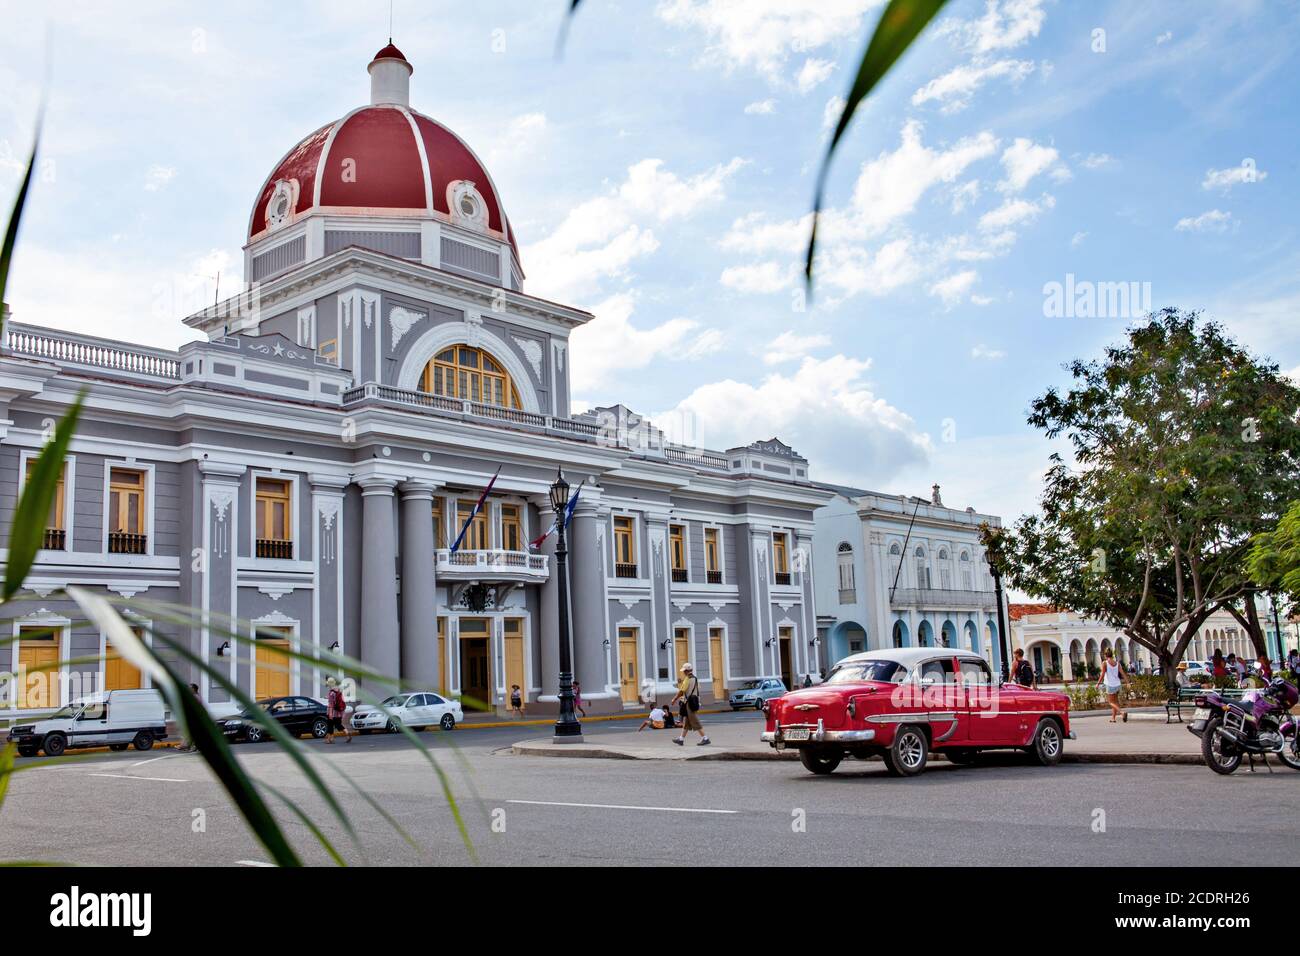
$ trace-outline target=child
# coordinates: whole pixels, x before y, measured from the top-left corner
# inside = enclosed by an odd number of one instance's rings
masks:
[[[656,703],[646,719],[642,723],[638,728],[638,733],[649,725],[654,729],[663,729],[665,725],[665,712],[661,705]]]

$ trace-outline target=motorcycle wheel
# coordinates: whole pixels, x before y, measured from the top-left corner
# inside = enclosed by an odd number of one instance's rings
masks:
[[[1284,743],[1282,749],[1278,755],[1285,764],[1295,770],[1300,771],[1300,737],[1293,728],[1290,735],[1284,737]]]
[[[1230,775],[1239,767],[1242,759],[1242,753],[1220,735],[1221,718],[1213,718],[1207,723],[1202,736],[1202,756],[1207,766],[1218,774]],[[1226,752],[1223,746],[1227,743],[1232,748],[1232,752]]]

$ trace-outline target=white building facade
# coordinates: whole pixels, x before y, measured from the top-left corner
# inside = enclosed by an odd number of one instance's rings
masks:
[[[996,670],[1002,665],[995,588],[978,535],[981,523],[1000,528],[998,516],[944,506],[936,484],[929,499],[826,486],[837,493],[834,499],[816,511],[815,557],[819,639],[826,645],[825,659],[831,663],[856,651],[886,647],[944,646],[972,650],[983,655]]]

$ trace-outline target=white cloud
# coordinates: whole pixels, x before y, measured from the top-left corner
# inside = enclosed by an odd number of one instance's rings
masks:
[[[807,93],[827,79],[835,69],[834,61],[809,57],[804,63],[796,77],[796,85],[801,93]]]
[[[776,103],[774,99],[767,99],[765,100],[752,102],[746,105],[744,109],[744,113],[750,115],[769,115],[775,112]]]
[[[995,361],[1004,358],[1006,354],[1005,351],[995,349],[981,343],[973,347],[970,354],[972,358]]]
[[[1059,159],[1058,151],[1054,148],[1036,144],[1026,138],[1018,138],[1003,152],[1001,161],[1006,173],[1006,178],[997,187],[1004,192],[1021,192],[1035,176],[1057,166]]]
[[[692,417],[700,423],[700,441],[708,447],[725,448],[753,441],[755,437],[779,437],[818,465],[814,478],[855,483],[888,481],[902,470],[926,462],[932,450],[928,436],[918,432],[911,418],[875,394],[866,379],[871,362],[837,354],[824,360],[805,358],[793,373],[772,373],[756,385],[731,379],[699,386],[664,417]]]
[[[977,201],[981,193],[981,183],[977,180],[970,180],[956,187],[952,193],[952,200],[951,209],[954,214],[960,213],[968,206]]]
[[[912,95],[912,104],[919,106],[931,101],[938,102],[943,113],[955,113],[967,107],[976,91],[991,79],[1006,78],[1016,85],[1035,70],[1033,62],[1009,59],[983,63],[972,63],[961,65],[930,81]]]
[[[967,297],[978,278],[978,273],[972,269],[956,273],[934,283],[928,289],[929,294],[940,298],[946,306],[952,307]]]
[[[1203,232],[1224,232],[1235,223],[1232,216],[1231,212],[1222,211],[1216,208],[1194,217],[1185,217],[1180,219],[1175,226],[1176,231]]]
[[[823,134],[829,134],[839,122],[847,101],[842,96],[834,95],[829,98],[824,106],[821,127]]]
[[[850,210],[851,228],[867,236],[879,233],[892,223],[911,213],[927,190],[940,183],[952,183],[973,163],[994,154],[998,141],[988,130],[960,139],[949,149],[926,147],[921,140],[922,125],[913,120],[902,126],[900,147],[892,152],[885,152],[863,164],[854,187]]]
[[[1086,231],[1076,231],[1071,239],[1071,246],[1075,248],[1079,247],[1085,240],[1088,234]]]
[[[756,254],[779,252],[792,253],[799,251],[807,242],[810,233],[812,216],[808,214],[799,219],[776,222],[768,220],[763,213],[754,213],[734,221],[719,243],[722,248],[732,251]]]
[[[726,181],[744,162],[736,159],[685,179],[664,168],[661,159],[645,159],[629,167],[625,181],[612,192],[588,200],[573,208],[550,235],[526,248],[522,255],[531,275],[529,292],[571,303],[598,290],[605,279],[626,277],[630,264],[658,249],[659,241],[650,227],[686,217],[722,199]]]
[[[976,20],[951,22],[945,28],[977,55],[1016,48],[1028,42],[1039,34],[1046,17],[1041,0],[986,0],[984,15]]]
[[[723,270],[720,276],[720,281],[725,287],[741,292],[753,294],[770,294],[789,287],[794,281],[797,275],[797,269],[794,264],[767,261],[759,263],[728,267]]]
[[[176,176],[176,168],[155,164],[147,171],[144,187],[145,191],[159,191],[167,186]]]
[[[807,54],[847,36],[860,35],[864,12],[882,4],[882,0],[662,0],[655,9],[660,19],[674,26],[699,30],[708,38],[703,60],[729,71],[741,68],[755,70],[770,82],[784,85],[791,56],[797,52]]]
[[[979,227],[986,232],[998,232],[1033,221],[1045,209],[1053,208],[1056,202],[1052,196],[1045,196],[1036,203],[1020,198],[1008,198],[999,206],[980,217]]]
[[[701,330],[698,322],[685,318],[673,318],[648,328],[635,327],[631,321],[635,306],[635,296],[624,291],[611,296],[591,309],[596,317],[571,333],[572,359],[570,364],[573,388],[577,392],[602,387],[616,380],[618,371],[644,368],[659,358],[695,359],[719,350],[723,344],[723,335],[717,330]]]
[[[1113,157],[1106,153],[1091,153],[1079,161],[1081,165],[1087,169],[1092,170],[1102,168],[1111,165],[1114,161]]]
[[[1172,39],[1173,35],[1172,31],[1165,31],[1155,37],[1155,42],[1157,46],[1162,45]]]
[[[1227,193],[1233,186],[1243,184],[1250,184],[1267,178],[1268,172],[1256,168],[1253,161],[1247,160],[1238,166],[1221,169],[1211,169],[1207,170],[1201,185],[1204,190],[1220,189]]]
[[[924,265],[910,239],[902,238],[887,243],[874,253],[864,247],[848,245],[832,245],[819,255],[816,273],[819,281],[847,296],[863,293],[879,297],[918,280],[924,273]]]
[[[826,347],[832,343],[829,335],[818,333],[803,335],[791,330],[782,333],[768,343],[763,356],[764,363],[770,365],[780,364],[804,358],[814,349]]]
[[[547,116],[542,112],[530,112],[513,117],[504,127],[494,133],[492,146],[488,153],[489,162],[493,167],[520,160],[521,156],[529,154],[536,150],[539,142],[546,132],[548,127]]]

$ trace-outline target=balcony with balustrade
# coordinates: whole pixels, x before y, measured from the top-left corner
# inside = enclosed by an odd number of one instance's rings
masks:
[[[957,589],[931,588],[898,588],[893,592],[890,602],[892,608],[907,607],[938,610],[945,609],[996,609],[996,596],[993,590],[984,591]]]
[[[449,549],[438,549],[435,553],[435,572],[438,580],[468,582],[505,582],[525,584],[546,582],[550,575],[548,555],[499,549],[470,550],[461,548],[454,552]]]

